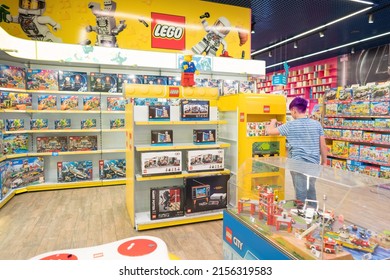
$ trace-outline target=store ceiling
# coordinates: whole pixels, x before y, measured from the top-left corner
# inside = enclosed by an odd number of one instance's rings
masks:
[[[290,67],[348,53],[354,48],[355,53],[373,47],[390,43],[390,0],[357,1],[351,0],[204,0],[210,2],[252,8],[252,22],[255,32],[252,36],[251,54],[275,44],[293,38],[298,35],[318,27],[326,25],[325,27],[307,34],[307,35],[290,41],[252,56],[253,59],[266,60],[267,72],[280,70],[283,66],[271,66],[281,62],[326,50],[382,34],[387,33],[387,35],[374,39],[356,43],[320,54],[295,61],[288,62]],[[330,23],[353,13],[361,11],[367,8],[371,8],[354,16],[331,25]],[[386,55],[390,67],[390,51],[388,47]],[[369,23],[369,14],[373,14],[373,23]],[[324,33],[324,38],[319,36],[320,31]],[[294,41],[298,47],[294,49]],[[271,51],[272,57],[268,56]],[[373,4],[362,3],[367,2]]]

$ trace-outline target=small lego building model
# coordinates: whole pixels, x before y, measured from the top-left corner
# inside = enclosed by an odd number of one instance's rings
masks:
[[[191,87],[195,85],[194,76],[195,74],[199,74],[199,72],[196,67],[194,62],[192,61],[193,57],[191,54],[187,54],[185,55],[184,56],[183,61],[181,65],[182,72],[181,79],[181,85],[187,87]]]

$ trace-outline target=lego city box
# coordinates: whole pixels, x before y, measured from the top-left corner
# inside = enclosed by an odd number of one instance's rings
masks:
[[[168,83],[168,77],[166,76],[161,76],[149,75],[145,75],[143,80],[144,84],[157,85],[167,85]]]
[[[107,92],[116,93],[117,91],[118,79],[117,74],[103,73],[95,72],[91,72],[90,75],[90,90],[93,92]]]
[[[57,110],[57,96],[55,95],[38,95],[38,105],[37,109],[40,110]]]
[[[172,145],[173,143],[173,130],[151,130],[151,145]]]
[[[24,119],[6,119],[6,124],[5,126],[7,131],[17,131],[24,130],[25,128]]]
[[[0,94],[0,109],[18,110],[22,110],[31,109],[32,107],[32,94],[30,93],[25,93],[7,92],[1,91]]]
[[[22,158],[8,160],[9,164],[9,171],[6,170],[7,174],[5,181],[5,185],[6,185],[11,189],[15,189],[32,185],[37,184],[44,183],[44,161],[43,157],[26,157]]]
[[[226,208],[227,204],[227,186],[230,175],[225,175],[220,174],[218,175],[207,176],[184,178],[185,192],[185,212],[188,214],[196,212],[213,210]]]
[[[50,90],[57,91],[59,90],[58,81],[58,71],[56,70],[34,69],[27,69],[27,89],[30,90]]]
[[[71,161],[57,162],[57,182],[66,182],[85,181],[92,180],[93,176],[93,166],[91,160],[87,160],[83,161]]]
[[[38,118],[40,119],[31,119],[30,122],[30,130],[43,130],[48,129],[48,119],[44,119]]]
[[[168,105],[149,105],[148,110],[148,117],[149,121],[169,121],[170,119],[170,106]]]
[[[58,77],[59,89],[61,91],[69,91],[82,92],[86,92],[88,89],[88,77],[87,72],[64,71],[62,71],[61,69],[58,73]]]
[[[108,160],[99,160],[99,178],[103,180],[116,179],[121,178],[125,178],[126,176],[126,163],[125,159],[112,159]]]
[[[97,123],[96,119],[92,118],[88,118],[90,119],[85,119],[81,120],[81,129],[96,129],[97,125]]]
[[[182,151],[167,151],[165,152],[149,152],[141,153],[141,168],[142,176],[158,175],[165,174],[180,174],[182,171]]]
[[[224,170],[224,149],[210,149],[208,150],[191,150],[187,152],[187,171],[190,172],[209,171]]]
[[[54,120],[54,128],[55,130],[70,129],[71,127],[71,119],[57,119],[59,120]]]
[[[181,120],[186,121],[208,121],[209,119],[210,111],[209,113],[210,102],[207,100],[187,100],[183,99],[180,104]]]
[[[125,101],[127,100],[123,97],[107,97],[107,110],[110,111],[125,111],[125,107],[127,102]]]
[[[125,127],[125,119],[121,118],[118,118],[110,120],[110,129],[120,129]]]
[[[52,136],[48,137],[37,137],[36,140],[37,152],[63,152],[68,151],[68,141],[66,136]]]
[[[29,150],[29,135],[27,134],[6,134],[2,136],[3,155],[9,155],[14,154],[27,153]]]
[[[97,150],[97,136],[95,135],[90,135],[88,136],[69,136],[69,151],[92,151]]]
[[[60,99],[60,109],[63,110],[77,110],[79,109],[78,104],[79,104],[78,100],[78,96],[61,96]]]
[[[193,143],[196,144],[215,144],[216,142],[216,130],[214,129],[193,129]]]
[[[118,92],[123,92],[124,85],[127,84],[143,84],[143,79],[144,79],[142,75],[124,74],[117,74],[118,79],[118,83],[117,88],[118,86]]]
[[[25,68],[15,66],[1,65],[0,66],[0,87],[3,88],[24,89],[26,89],[26,73]]]
[[[88,111],[97,111],[101,110],[101,101],[100,97],[96,96],[86,96],[82,98],[83,105],[83,110]]]
[[[184,186],[166,186],[168,187],[155,188],[151,188],[150,193],[150,216],[151,220],[170,218],[184,216]]]

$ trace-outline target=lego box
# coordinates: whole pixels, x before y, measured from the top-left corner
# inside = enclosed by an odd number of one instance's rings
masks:
[[[6,119],[6,130],[9,131],[16,131],[23,130],[25,129],[24,120],[25,119]]]
[[[113,159],[109,160],[99,160],[99,175],[100,179],[105,180],[112,179],[125,178],[126,176],[126,163],[125,159]]]
[[[101,101],[100,97],[94,96],[85,96],[87,97],[83,97],[83,110],[88,111],[99,111],[101,108]]]
[[[150,105],[149,108],[149,121],[169,121],[170,119],[170,106],[168,105]]]
[[[31,109],[32,105],[32,94],[30,93],[25,93],[5,92],[0,92],[0,109],[22,110]]]
[[[86,72],[84,72],[64,71],[60,70],[58,74],[59,86],[59,90],[62,91],[86,92],[88,89],[88,76]]]
[[[126,99],[122,97],[107,97],[107,110],[110,111],[125,111],[126,101]]]
[[[71,128],[71,119],[59,119],[54,121],[54,127],[56,130],[69,129]]]
[[[110,129],[120,129],[125,127],[125,119],[121,118],[117,118],[117,119],[110,120]]]
[[[211,149],[209,150],[192,150],[187,152],[187,168],[188,172],[208,171],[213,170],[224,170],[224,149]]]
[[[150,214],[151,220],[170,218],[181,216],[184,216],[184,190],[183,186],[171,186],[173,187],[153,188],[151,189],[150,198],[151,203],[150,210]]]
[[[199,120],[197,121],[203,120],[208,121],[209,119],[209,101],[201,100],[182,100],[181,104],[181,120],[185,121],[188,120],[188,121]]]
[[[0,65],[0,87],[4,88],[25,89],[26,87],[26,74],[25,69],[21,67],[4,65]]]
[[[52,70],[32,69],[27,69],[27,89],[30,90],[50,90],[57,91],[59,90],[58,81],[58,71],[56,70]]]
[[[67,137],[63,136],[55,136],[51,137],[38,137],[36,138],[37,148],[37,152],[63,152],[68,150],[68,145]]]
[[[93,170],[92,165],[92,161],[88,160],[84,161],[75,161],[61,162],[57,162],[57,181],[60,182],[68,182],[83,181],[92,180]]]
[[[214,175],[212,176],[192,177],[184,179],[185,191],[185,196],[186,200],[185,205],[185,210],[187,214],[196,212],[213,210],[226,208],[227,204],[227,184],[230,177],[229,175]]]
[[[168,83],[168,77],[164,76],[144,75],[144,81],[143,79],[144,84],[157,85],[167,85]]]
[[[107,92],[116,93],[117,91],[117,74],[112,74],[95,72],[91,72],[90,75],[90,87],[92,92]]]
[[[14,154],[27,153],[29,150],[29,135],[27,134],[5,134],[7,135],[3,135],[3,154],[6,155]]]
[[[216,143],[216,130],[214,129],[208,129],[204,130],[197,129],[193,129],[193,143],[196,144],[211,144]]]
[[[78,96],[61,96],[60,99],[60,109],[63,110],[78,110]]]
[[[172,145],[173,143],[173,130],[151,130],[151,144],[154,145]]]
[[[127,84],[143,84],[143,77],[142,75],[124,74],[118,74],[118,92],[123,92],[124,85]]]
[[[53,95],[38,95],[38,110],[57,110],[57,96]]]
[[[48,129],[48,119],[31,119],[30,122],[30,130],[43,130]]]
[[[96,129],[97,125],[96,119],[83,119],[85,120],[81,120],[81,129]]]
[[[96,134],[91,136],[69,136],[69,151],[90,151],[97,150],[97,138]]]
[[[15,189],[31,185],[40,183],[44,183],[44,159],[41,157],[24,157],[26,158],[13,159],[8,161],[9,163],[8,168],[9,166],[9,173],[6,177],[9,179],[5,179],[5,184],[11,189]]]
[[[153,152],[141,153],[141,168],[142,176],[156,175],[165,174],[180,174],[182,171],[182,151],[168,151],[166,152]]]

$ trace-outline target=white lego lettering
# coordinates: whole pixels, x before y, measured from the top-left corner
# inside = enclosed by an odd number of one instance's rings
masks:
[[[183,35],[184,31],[183,28],[179,27],[165,25],[157,24],[155,27],[153,34],[156,37],[166,38],[171,39],[169,38],[180,39]]]
[[[241,250],[242,250],[242,246],[243,244],[238,238],[234,237],[233,240],[234,245],[235,245]]]

